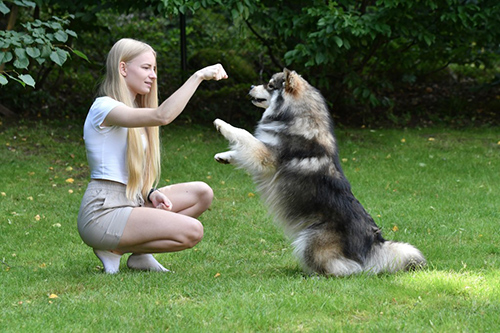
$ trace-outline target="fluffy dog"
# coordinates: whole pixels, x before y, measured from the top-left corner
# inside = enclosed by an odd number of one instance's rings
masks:
[[[214,125],[229,142],[231,151],[215,154],[216,161],[245,169],[251,174],[264,201],[293,242],[294,252],[306,272],[326,275],[345,276],[362,272],[377,273],[411,269],[423,266],[427,263],[420,251],[411,245],[383,239],[379,228],[351,191],[351,187],[341,168],[333,128],[333,121],[322,94],[295,72],[286,69],[281,73],[276,73],[266,85],[253,86],[249,92],[254,105],[266,109],[256,129],[254,136],[244,129],[236,128],[219,119],[214,121]]]

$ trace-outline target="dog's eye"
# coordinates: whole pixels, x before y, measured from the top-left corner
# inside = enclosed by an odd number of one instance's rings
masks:
[[[269,82],[268,85],[268,89],[271,90],[275,90],[276,88],[275,84],[273,83],[275,82]]]

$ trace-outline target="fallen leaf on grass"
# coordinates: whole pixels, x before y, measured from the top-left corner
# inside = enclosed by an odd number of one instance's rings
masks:
[[[54,299],[59,298],[57,295],[52,293],[52,294],[49,295],[49,299]]]
[[[393,226],[392,231],[395,232],[396,232],[400,229],[396,226],[397,225]]]
[[[217,278],[221,276],[221,274],[220,273],[216,273],[214,276],[214,278]]]
[[[74,179],[72,178],[68,178],[67,180],[66,178],[66,183],[73,183],[74,181]]]

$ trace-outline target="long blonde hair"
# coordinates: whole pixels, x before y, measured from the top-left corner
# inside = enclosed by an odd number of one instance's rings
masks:
[[[147,127],[146,132],[148,144],[145,150],[141,135],[142,130],[139,128],[128,128],[127,147],[127,167],[129,175],[126,194],[129,199],[133,200],[141,194],[143,198],[146,198],[150,189],[158,184],[161,170],[160,165],[160,156],[159,127]],[[108,55],[106,65],[106,76],[100,88],[100,94],[122,102],[128,106],[138,108],[157,108],[158,104],[157,83],[155,79],[149,93],[144,95],[138,95],[133,101],[125,81],[119,70],[120,62],[128,62],[145,52],[153,52],[156,58],[156,52],[147,44],[133,39],[125,38],[117,41],[111,49]]]

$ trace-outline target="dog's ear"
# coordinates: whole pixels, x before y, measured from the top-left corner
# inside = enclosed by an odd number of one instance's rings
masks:
[[[285,78],[284,85],[285,83],[285,91],[290,94],[295,95],[301,90],[302,86],[302,81],[300,77],[295,71],[291,71],[285,68],[284,70]]]

